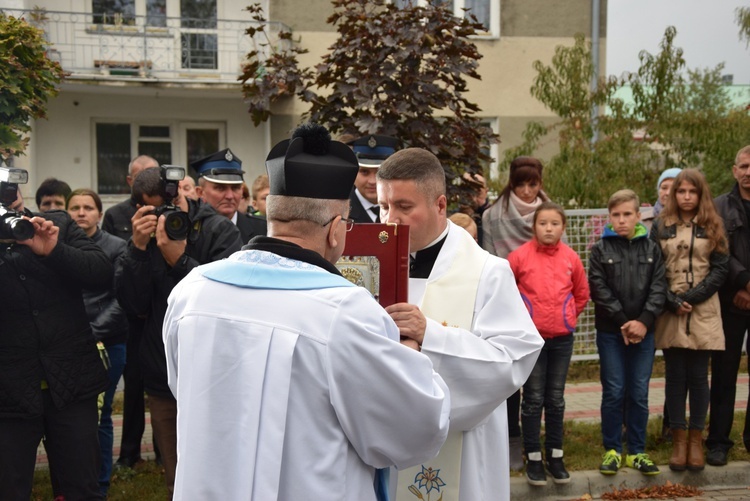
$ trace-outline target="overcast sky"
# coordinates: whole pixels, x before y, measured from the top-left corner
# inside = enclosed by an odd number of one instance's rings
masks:
[[[750,0],[608,0],[607,5],[608,12],[606,74],[619,76],[624,71],[635,71],[639,66],[638,53],[644,49],[653,54],[658,53],[659,45],[667,26],[676,26],[677,32],[674,44],[683,49],[687,68],[712,68],[721,62],[725,63],[724,74],[734,74],[734,84],[750,84],[750,49],[738,37],[739,28],[735,21],[735,8],[750,5]]]

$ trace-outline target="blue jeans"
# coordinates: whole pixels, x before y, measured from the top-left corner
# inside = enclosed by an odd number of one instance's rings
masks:
[[[119,380],[122,375],[125,366],[126,354],[126,342],[105,347],[111,364],[108,372],[109,386],[105,391],[103,405],[101,411],[98,429],[98,434],[101,456],[101,467],[99,475],[99,483],[102,494],[106,496],[109,487],[112,470],[113,456],[113,441],[114,435],[112,417],[112,402]]]
[[[540,439],[542,410],[545,416],[545,448],[548,458],[551,449],[562,449],[563,443],[563,422],[565,407],[564,392],[567,375],[573,349],[573,334],[545,339],[545,343],[534,367],[523,388],[521,407],[521,418],[524,449],[526,453],[541,452],[541,443]]]
[[[596,338],[600,361],[600,377],[602,388],[601,416],[603,443],[605,450],[614,450],[622,454],[622,433],[623,421],[627,428],[627,454],[636,454],[645,452],[646,429],[649,415],[648,395],[650,378],[652,373],[655,347],[654,333],[649,331],[640,343],[625,345],[622,334],[618,332],[614,333],[597,331]]]

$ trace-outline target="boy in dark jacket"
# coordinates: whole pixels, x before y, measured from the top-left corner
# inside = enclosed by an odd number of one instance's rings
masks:
[[[603,444],[606,451],[600,469],[601,474],[615,475],[622,464],[622,435],[623,417],[628,429],[626,466],[637,469],[645,475],[659,475],[659,470],[645,452],[645,440],[648,417],[648,389],[654,357],[654,326],[657,317],[662,311],[666,296],[665,269],[660,246],[648,237],[648,230],[640,223],[639,200],[633,190],[620,190],[610,197],[608,205],[610,223],[606,225],[601,239],[592,246],[589,264],[589,281],[591,297],[595,304],[595,321],[597,345],[600,359],[600,376],[603,391],[601,409]]]

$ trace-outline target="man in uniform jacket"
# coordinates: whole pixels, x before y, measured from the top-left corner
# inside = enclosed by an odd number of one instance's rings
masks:
[[[377,170],[385,159],[396,151],[399,141],[391,137],[379,135],[368,135],[349,143],[357,158],[359,167],[352,191],[349,196],[351,209],[350,216],[356,223],[369,223],[380,222],[380,209],[377,202],[376,179]]]
[[[265,236],[267,232],[267,224],[264,218],[239,212],[238,208],[242,195],[243,177],[244,173],[241,169],[242,161],[227,148],[192,163],[191,167],[199,174],[199,184],[196,188],[196,192],[204,202],[208,203],[220,214],[228,218],[236,225],[240,232],[242,243],[246,244],[253,236]]]
[[[68,499],[103,499],[98,486],[99,461],[97,397],[107,386],[106,372],[96,347],[82,297],[82,289],[111,287],[113,267],[106,255],[63,210],[44,214],[26,213],[34,228],[34,237],[24,241],[4,240],[0,242],[0,281],[3,291],[0,307],[0,452],[0,500],[28,500],[31,495],[37,446],[44,437],[50,465],[59,479],[58,494]],[[21,201],[14,204],[17,210],[22,210]]]
[[[162,338],[162,325],[167,306],[167,299],[174,286],[196,266],[227,257],[241,247],[239,232],[228,219],[216,213],[210,205],[188,199],[191,230],[186,240],[172,240],[166,234],[163,215],[158,220],[152,211],[163,203],[160,168],[151,168],[140,173],[133,184],[133,196],[140,206],[133,218],[133,234],[125,253],[117,263],[115,279],[118,299],[125,310],[133,315],[146,317],[140,352],[145,391],[149,398],[152,425],[165,467],[167,486],[172,490],[176,460],[176,430],[175,426],[176,404],[167,384],[166,363]]]

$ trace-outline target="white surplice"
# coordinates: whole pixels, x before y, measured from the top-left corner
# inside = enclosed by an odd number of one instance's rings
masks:
[[[463,263],[456,259],[456,255],[470,256],[467,260],[485,260],[474,302],[470,330],[443,324],[443,318],[429,318],[421,350],[433,361],[435,370],[443,377],[451,392],[451,431],[463,431],[461,458],[460,501],[502,501],[510,499],[507,413],[505,400],[523,386],[533,368],[544,343],[532,321],[518,291],[513,274],[507,261],[495,256],[487,256],[465,230],[448,221],[448,234],[428,279],[410,279],[409,302],[421,307],[425,291],[430,285],[449,274],[460,276]]]
[[[450,400],[445,385],[427,357],[398,343],[399,329],[365,289],[335,282],[343,279],[315,266],[262,251],[239,251],[228,260],[197,268],[175,287],[170,297],[164,328],[169,384],[177,400],[178,461],[175,486],[175,500],[375,500],[373,482],[375,468],[413,466],[436,454],[447,434]],[[242,267],[253,267],[247,275]]]

